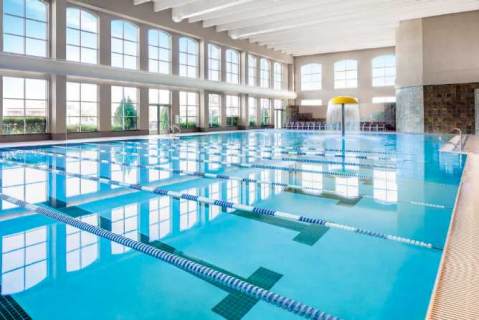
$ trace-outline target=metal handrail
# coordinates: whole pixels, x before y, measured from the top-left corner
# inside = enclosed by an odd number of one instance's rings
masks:
[[[175,129],[179,132],[177,133],[181,133],[181,127],[179,125],[175,124],[174,123],[171,127],[171,133],[173,134],[175,133]]]
[[[456,131],[459,133],[459,152],[462,153],[462,131],[461,129],[456,127],[451,130],[451,134],[452,133]]]

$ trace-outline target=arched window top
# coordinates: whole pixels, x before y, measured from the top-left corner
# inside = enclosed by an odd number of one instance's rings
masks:
[[[334,66],[337,71],[353,70],[357,70],[357,60],[351,59],[345,59],[347,60],[342,60],[335,62]]]
[[[34,20],[42,21],[46,22],[48,18],[48,2],[40,0],[4,0],[4,13],[16,16]]]
[[[312,90],[320,90],[322,86],[322,65],[318,63],[312,63],[301,66],[301,90],[305,91]]]
[[[373,68],[388,67],[395,67],[396,63],[395,55],[394,54],[390,54],[388,55],[383,55],[373,58],[372,63],[373,64]]]
[[[266,69],[270,67],[270,62],[269,60],[265,58],[261,58],[260,61],[260,66],[262,69]]]
[[[372,84],[374,87],[389,86],[395,86],[396,70],[396,62],[395,55],[391,54],[387,55],[383,55],[375,57],[372,61]]]
[[[235,62],[239,60],[239,52],[237,50],[233,49],[227,49],[226,52],[226,57],[227,61],[230,61]]]
[[[148,32],[148,41],[149,45],[150,45],[163,48],[171,48],[171,41],[172,39],[171,34],[165,31],[158,29],[149,29]]]
[[[91,12],[82,8],[74,7],[68,7],[66,10],[66,19],[67,27],[70,28],[81,30],[94,33],[98,33],[98,23],[99,19],[98,16]]]
[[[198,52],[198,41],[192,38],[188,37],[181,37],[179,40],[180,53],[181,52],[183,52],[191,54],[197,54]]]
[[[138,42],[138,37],[139,29],[137,25],[133,23],[126,20],[113,20],[111,23],[111,33],[112,37],[128,40],[129,41]]]

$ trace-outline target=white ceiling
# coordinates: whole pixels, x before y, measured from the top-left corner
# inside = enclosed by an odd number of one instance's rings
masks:
[[[234,39],[247,39],[252,42],[293,55],[303,55],[390,46],[395,45],[395,30],[401,20],[411,19],[479,9],[479,0],[133,0],[137,6],[153,1],[155,11],[171,9],[173,21],[202,22],[204,27],[215,27],[218,32],[225,31]]]

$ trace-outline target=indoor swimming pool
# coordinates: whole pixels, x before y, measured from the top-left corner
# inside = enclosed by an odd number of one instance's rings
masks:
[[[244,132],[75,143],[0,149],[1,193],[0,211],[1,309],[13,319],[291,319],[303,317],[317,319],[425,319],[450,222],[466,156],[439,151],[451,136],[407,134],[350,134],[343,141],[338,134],[275,130],[257,130]]]

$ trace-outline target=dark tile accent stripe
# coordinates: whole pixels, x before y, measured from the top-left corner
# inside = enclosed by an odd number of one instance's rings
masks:
[[[20,305],[15,301],[11,295],[0,295],[0,320],[30,320],[32,319]],[[1,285],[0,287],[0,293],[1,291]]]
[[[315,244],[329,229],[330,228],[320,225],[311,225],[307,227],[293,239],[294,241],[311,246]]]
[[[240,320],[254,307],[259,300],[234,291],[227,296],[215,306],[211,310],[226,319],[231,320]],[[247,279],[248,282],[269,290],[281,279],[282,275],[268,269],[260,267]]]

